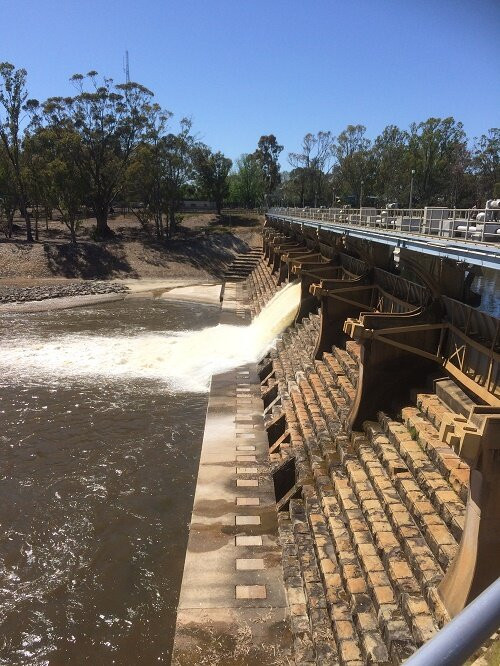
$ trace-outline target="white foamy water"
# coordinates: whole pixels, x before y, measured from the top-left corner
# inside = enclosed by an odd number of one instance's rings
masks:
[[[24,377],[49,379],[105,377],[119,379],[139,378],[157,380],[167,384],[173,390],[182,391],[203,392],[208,390],[211,376],[260,359],[270,347],[277,336],[293,322],[300,301],[300,282],[287,285],[275,295],[250,326],[219,325],[197,331],[171,332],[130,336],[111,336],[72,334],[61,335],[49,340],[32,337],[28,340],[14,340],[0,347],[0,375],[20,379]]]

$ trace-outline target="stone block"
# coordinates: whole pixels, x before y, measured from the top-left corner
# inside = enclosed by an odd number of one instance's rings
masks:
[[[259,486],[259,481],[256,479],[237,479],[236,482],[236,486],[239,487],[255,487]]]
[[[460,424],[456,426],[455,431],[456,435],[460,438],[459,450],[457,452],[461,457],[467,460],[475,460],[481,443],[481,435],[474,426]]]
[[[358,643],[353,640],[346,640],[344,641],[340,641],[339,646],[339,652],[341,657],[342,663],[350,665],[356,663],[363,664],[364,662]]]
[[[395,604],[395,599],[394,594],[392,588],[388,585],[384,585],[382,586],[377,586],[373,588],[373,594],[375,603],[378,608],[385,605],[390,604]]]
[[[262,537],[258,535],[256,536],[248,536],[242,535],[244,536],[235,536],[235,546],[262,546]]]
[[[371,664],[375,664],[378,666],[387,666],[391,663],[387,649],[379,633],[377,632],[362,634],[361,639],[363,651],[366,656],[366,659],[365,663]]]
[[[297,605],[306,607],[307,602],[306,597],[304,591],[302,587],[292,588],[287,587],[286,593],[288,599],[288,603],[290,607]]]
[[[242,498],[244,497],[238,497],[237,499],[236,497],[236,502],[237,506],[259,506],[260,504],[260,498],[256,497]]]
[[[416,643],[419,646],[431,639],[433,635],[437,632],[438,628],[430,614],[421,614],[412,619],[412,632]]]
[[[244,571],[251,570],[261,570],[265,568],[264,560],[256,558],[237,558],[236,561],[236,569]]]
[[[443,442],[447,442],[447,438],[450,433],[454,433],[456,424],[461,423],[466,423],[467,419],[463,416],[456,414],[452,412],[448,412],[443,414],[439,431],[439,441]]]
[[[245,515],[243,516],[235,516],[235,523],[237,526],[244,525],[260,525],[261,521],[259,516],[251,516]]]
[[[257,599],[267,599],[267,591],[265,585],[236,585],[235,589],[235,593],[236,599],[246,600]]]

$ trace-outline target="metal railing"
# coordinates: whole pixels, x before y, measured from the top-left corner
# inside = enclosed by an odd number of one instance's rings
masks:
[[[281,208],[270,208],[269,214],[283,215],[295,218],[313,220],[326,224],[348,224],[354,226],[397,232],[402,232],[450,239],[454,238],[469,241],[500,244],[500,210],[486,209],[454,209],[431,207],[420,209],[387,209],[381,210],[365,207],[359,209],[321,208]]]
[[[431,639],[426,643],[411,657],[405,662],[405,666],[462,666],[469,657],[500,628],[500,577],[495,581]]]

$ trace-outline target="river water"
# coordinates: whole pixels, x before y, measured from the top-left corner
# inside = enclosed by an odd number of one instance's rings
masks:
[[[475,278],[472,289],[481,295],[481,302],[478,309],[500,319],[500,275],[499,271],[489,270],[483,270],[483,274]]]
[[[219,308],[138,299],[78,309],[0,317],[0,405],[0,664],[60,665],[75,664],[136,664],[169,663],[173,632],[207,402],[207,391],[188,391],[161,382],[153,371],[114,373],[106,366],[79,375],[71,370],[74,363],[86,367],[97,346],[110,339],[119,347],[132,339],[178,331],[200,329],[218,323]],[[71,350],[80,357],[57,359],[52,356],[36,364],[30,357],[32,348],[51,345],[62,349],[69,336],[84,343]],[[19,359],[19,348],[24,349],[25,359]],[[14,359],[5,354],[14,349]]]
[[[155,300],[133,299],[76,309],[0,316],[0,665],[62,666],[87,663],[100,666],[169,663],[211,375],[259,359],[280,332],[293,322],[300,298],[300,283],[292,283],[283,288],[249,326],[218,324],[220,308]]]

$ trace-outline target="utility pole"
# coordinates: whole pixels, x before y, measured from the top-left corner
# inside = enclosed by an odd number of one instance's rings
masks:
[[[360,213],[360,221],[361,219],[362,204],[363,196],[363,192],[364,180],[361,180],[360,197],[359,205]]]
[[[412,169],[411,172],[410,192],[409,199],[409,204],[410,218],[412,218],[412,213],[413,193],[413,184],[415,172],[415,169]],[[410,223],[411,225],[411,220]]]
[[[129,59],[129,53],[127,49],[125,52],[124,66],[124,70],[127,84],[130,83]]]

